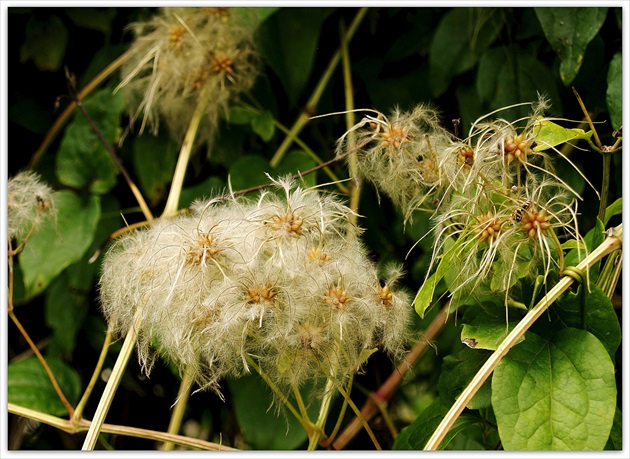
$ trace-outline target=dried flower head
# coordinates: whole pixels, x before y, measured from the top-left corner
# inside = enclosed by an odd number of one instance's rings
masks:
[[[7,188],[7,216],[8,238],[22,242],[31,232],[35,230],[44,218],[54,216],[54,197],[53,190],[41,180],[38,174],[24,170],[8,180]]]

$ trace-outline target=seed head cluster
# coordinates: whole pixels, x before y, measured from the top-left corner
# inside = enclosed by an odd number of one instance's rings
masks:
[[[155,16],[146,21],[136,23],[131,26],[135,37],[130,49],[130,57],[122,68],[123,79],[119,87],[123,89],[126,102],[131,111],[132,120],[138,118],[143,112],[141,131],[148,125],[154,132],[158,130],[160,121],[164,121],[172,134],[179,138],[183,137],[196,106],[203,100],[204,106],[199,142],[210,140],[216,131],[219,116],[233,96],[252,87],[258,72],[258,59],[251,37],[251,29],[244,17],[253,12],[245,8],[239,9],[238,14],[233,8],[190,8],[171,7],[160,9]]]
[[[558,235],[580,239],[576,221],[575,198],[579,196],[556,175],[549,156],[536,146],[545,144],[539,136],[541,119],[547,103],[542,99],[534,104],[531,116],[512,122],[502,119],[489,120],[487,115],[473,123],[468,138],[460,140],[441,127],[436,112],[421,105],[408,112],[394,110],[389,119],[383,115],[367,116],[338,140],[337,153],[339,157],[355,154],[358,172],[371,181],[402,210],[408,221],[417,209],[432,212],[435,241],[429,275],[449,250],[453,250],[448,258],[457,261],[457,274],[450,288],[452,293],[464,288],[468,294],[484,283],[506,292],[523,276],[543,274],[545,278],[554,267],[560,267]],[[355,132],[357,148],[351,150],[347,139],[351,132]]]
[[[279,387],[298,387],[307,380],[332,379],[342,382],[359,369],[373,348],[381,347],[395,357],[401,357],[406,341],[411,299],[395,285],[402,274],[398,267],[389,267],[381,280],[358,239],[358,229],[348,222],[352,211],[332,196],[299,187],[289,180],[279,180],[272,191],[262,192],[256,200],[218,199],[195,203],[190,213],[157,223],[118,239],[105,256],[100,284],[102,307],[112,332],[123,334],[131,327],[137,314],[141,319],[138,344],[140,361],[148,372],[156,355],[155,346],[183,370],[189,371],[202,386],[217,389],[220,379],[228,375],[237,377],[249,372],[253,361]]]
[[[34,172],[25,171],[17,174],[8,181],[7,188],[7,203],[8,237],[21,242],[33,231],[34,231],[44,218],[54,217],[54,197],[53,190]]]

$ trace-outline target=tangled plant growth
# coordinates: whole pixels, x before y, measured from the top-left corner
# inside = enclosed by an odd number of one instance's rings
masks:
[[[11,61],[12,85],[21,86],[28,64],[61,77],[49,101],[67,91],[65,111],[37,123],[33,103],[42,85],[14,91],[10,103],[11,151],[36,139],[30,159],[11,154],[8,189],[9,409],[13,425],[10,449],[176,448],[219,449],[503,449],[507,450],[620,449],[622,406],[620,303],[621,123],[621,8],[374,8],[168,8],[127,10],[76,8],[9,12],[21,43],[20,66]],[[64,35],[104,29],[107,43],[88,68]],[[39,126],[52,126],[43,138],[23,133]],[[23,417],[37,423],[31,432],[19,426]]]

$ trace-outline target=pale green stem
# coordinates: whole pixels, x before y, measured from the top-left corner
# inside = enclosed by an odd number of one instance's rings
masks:
[[[167,432],[170,434],[177,435],[180,429],[183,418],[189,397],[193,381],[192,372],[187,368],[183,375],[172,415],[169,424]],[[170,441],[165,441],[160,449],[169,451],[174,449],[174,443]]]
[[[622,270],[622,255],[621,251],[614,257],[609,257],[606,261],[597,280],[597,284],[610,300],[612,299]]]
[[[325,71],[317,85],[313,93],[306,104],[306,110],[301,112],[290,131],[290,135],[286,137],[272,158],[270,162],[272,168],[276,168],[283,158],[294,139],[308,122],[311,116],[309,112],[315,109],[339,62],[341,57],[341,53],[338,49],[331,59]],[[364,7],[359,10],[348,30],[346,35],[348,42],[352,38],[365,15],[368,9]]]
[[[198,449],[209,450],[235,450],[232,448],[214,443],[188,437],[178,435],[174,435],[163,432],[126,426],[122,426],[104,423],[101,429],[102,432],[117,435],[121,435],[158,441],[172,441],[179,445]],[[12,414],[34,420],[59,429],[70,434],[87,431],[91,424],[88,420],[81,420],[79,425],[75,424],[70,421],[8,402],[8,412]]]
[[[530,310],[487,360],[458,398],[446,415],[425,446],[424,450],[437,450],[456,420],[469,402],[503,358],[548,307],[561,295],[567,290],[574,281],[573,277],[565,276],[548,292],[534,308]],[[618,225],[610,236],[576,267],[580,271],[584,272],[605,256],[621,248],[622,240],[622,225]]]
[[[73,422],[77,422],[81,420],[85,406],[101,373],[111,342],[112,336],[110,330],[106,334],[99,358],[94,371],[86,389],[75,410],[75,412],[72,418]]]
[[[113,369],[100,400],[93,418],[82,448],[84,450],[93,450],[106,416],[111,404],[137,340],[138,332],[142,319],[141,314],[142,308],[140,305],[135,314],[134,321],[125,338],[124,342]]]
[[[167,201],[162,216],[167,217],[175,215],[177,211],[180,197],[186,172],[199,127],[202,118],[209,99],[208,97],[199,97],[198,101],[192,116],[186,133],[184,138],[176,166]]]
[[[325,423],[329,412],[331,400],[332,400],[334,382],[330,377],[327,381],[319,413],[312,436],[310,436],[309,441],[308,450],[315,450],[318,445],[325,428]]]
[[[602,186],[600,196],[600,203],[598,215],[599,220],[603,222],[605,217],[606,210],[608,203],[608,198],[610,182],[611,156],[611,154],[605,152],[602,154],[603,158]]]

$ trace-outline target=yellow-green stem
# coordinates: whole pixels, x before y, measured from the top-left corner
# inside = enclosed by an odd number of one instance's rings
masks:
[[[272,168],[277,167],[283,158],[294,139],[308,122],[311,116],[308,112],[314,110],[318,103],[341,58],[341,53],[338,49],[331,59],[325,71],[312,94],[306,104],[306,111],[301,112],[291,129],[290,134],[284,140],[272,158],[270,162]],[[346,34],[346,40],[350,41],[367,12],[367,8],[361,8],[353,20]]]
[[[309,435],[309,441],[308,450],[315,450],[317,447],[324,431],[325,423],[329,412],[331,400],[332,400],[334,382],[330,377],[327,381],[318,417],[315,424],[315,428],[311,435]]]
[[[138,335],[138,331],[142,321],[141,313],[142,307],[138,306],[134,319],[133,324],[128,331],[121,349],[98,405],[82,447],[83,450],[93,450],[106,416],[111,404],[137,340]]]
[[[177,435],[180,429],[183,418],[189,397],[191,388],[193,383],[191,371],[187,368],[182,378],[174,408],[169,424],[167,432],[170,434]],[[174,449],[174,443],[171,441],[165,441],[160,449],[169,451]]]
[[[603,156],[602,189],[601,187],[600,202],[598,216],[599,220],[603,222],[604,221],[607,205],[609,190],[610,179],[611,159],[611,154],[606,152],[601,156]]]
[[[574,281],[571,277],[565,276],[548,292],[534,308],[530,310],[498,347],[485,363],[461,394],[446,415],[425,446],[424,450],[437,450],[448,432],[465,407],[490,375],[502,359],[541,315],[561,294],[565,292]],[[603,257],[621,248],[622,240],[622,224],[613,230],[612,236],[608,236],[603,243],[594,250],[591,254],[578,264],[577,269],[583,271],[587,270]]]
[[[72,419],[74,423],[82,420],[83,411],[88,400],[99,377],[107,355],[112,336],[110,331],[107,331],[100,355],[94,371],[86,389],[76,408]]]
[[[208,102],[208,97],[199,97],[196,108],[192,116],[181,148],[166,204],[162,216],[167,217],[175,215],[177,211],[182,188],[186,172],[201,120],[206,106]]]

